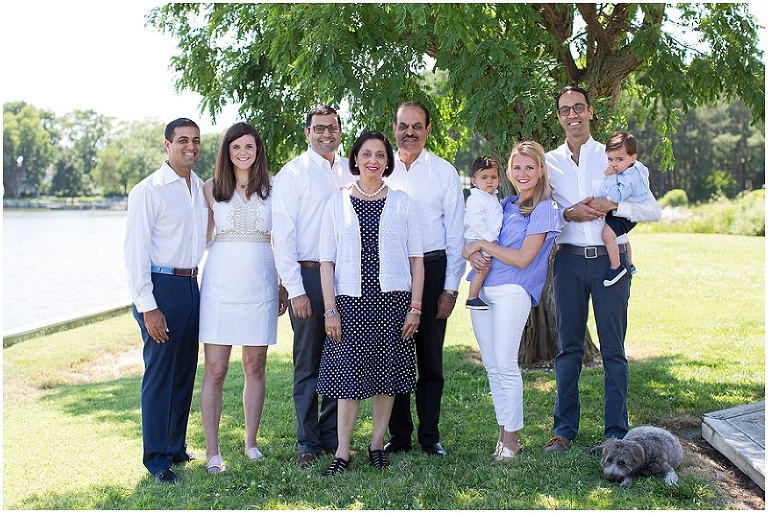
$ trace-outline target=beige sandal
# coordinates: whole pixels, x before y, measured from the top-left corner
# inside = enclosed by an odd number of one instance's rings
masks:
[[[514,451],[505,446],[503,446],[498,456],[497,461],[506,463],[511,461],[516,455],[520,453],[523,449],[522,444],[517,451]]]
[[[225,471],[226,467],[220,455],[217,454],[208,459],[206,466],[208,473],[213,474],[221,473]]]

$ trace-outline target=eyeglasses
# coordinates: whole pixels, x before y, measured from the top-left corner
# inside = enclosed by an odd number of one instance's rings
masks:
[[[341,130],[341,126],[334,124],[332,125],[315,125],[311,127],[313,131],[317,134],[323,134],[327,129],[331,133],[339,133]]]
[[[572,109],[577,115],[583,113],[586,108],[586,105],[582,103],[578,103],[572,106],[565,106],[558,108],[557,113],[561,116],[568,116]]]

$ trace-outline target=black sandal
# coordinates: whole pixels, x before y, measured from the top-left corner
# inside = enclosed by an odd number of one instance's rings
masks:
[[[339,475],[343,473],[347,469],[349,465],[349,461],[339,457],[335,457],[327,469],[323,472],[322,476],[326,477],[329,476]]]
[[[385,451],[381,450],[371,450],[369,446],[368,450],[368,454],[371,466],[378,469],[384,469],[390,466],[390,464],[386,456]]]

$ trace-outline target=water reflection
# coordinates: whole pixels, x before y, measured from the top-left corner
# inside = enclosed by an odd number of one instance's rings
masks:
[[[83,211],[25,210],[3,210],[3,331],[38,323],[45,323],[75,316],[84,312],[123,303],[130,303],[122,252],[127,212],[123,211],[89,210]]]

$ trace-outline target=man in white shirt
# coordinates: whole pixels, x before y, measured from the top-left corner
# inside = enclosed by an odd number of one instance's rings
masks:
[[[333,313],[325,312],[320,278],[319,249],[322,216],[328,198],[343,185],[353,181],[346,159],[337,154],[342,132],[340,118],[336,110],[328,106],[320,106],[312,109],[307,115],[304,132],[309,142],[308,150],[287,163],[276,176],[272,194],[273,240],[276,264],[283,285],[287,289],[290,302],[289,314],[294,334],[293,354],[294,368],[293,396],[297,416],[298,466],[305,466],[314,462],[324,450],[334,455],[338,444],[336,400],[323,397],[318,417],[318,396],[316,391],[321,355],[326,335],[324,317]]]
[[[141,399],[143,442],[143,463],[157,481],[174,484],[179,478],[170,466],[188,461],[194,457],[186,451],[186,432],[197,365],[199,318],[199,293],[196,270],[205,249],[208,216],[202,181],[191,169],[200,156],[201,146],[200,132],[196,122],[181,117],[166,126],[164,144],[169,156],[162,167],[136,185],[130,192],[124,253],[134,315],[139,325],[144,343],[143,354],[145,368],[142,382]]]
[[[422,221],[422,234],[425,274],[421,324],[415,336],[418,376],[416,393],[416,406],[419,422],[417,438],[424,452],[440,457],[448,456],[441,444],[438,426],[444,381],[443,372],[443,346],[447,321],[455,305],[460,280],[464,276],[465,262],[462,256],[464,224],[464,198],[459,175],[454,166],[424,148],[431,129],[428,110],[416,102],[405,102],[396,111],[393,129],[398,148],[395,158],[395,171],[384,180],[391,188],[405,191],[418,207]],[[397,395],[389,424],[390,438],[384,449],[390,453],[411,450],[411,437],[414,427],[410,406],[410,394]]]
[[[591,138],[590,125],[594,113],[587,91],[574,85],[562,89],[556,97],[557,117],[566,134],[565,144],[547,153],[547,164],[553,189],[553,197],[560,207],[564,227],[557,239],[558,248],[553,266],[554,291],[559,339],[559,352],[555,360],[555,369],[557,389],[554,410],[554,436],[545,446],[544,453],[562,452],[569,448],[578,433],[580,416],[579,381],[582,364],[590,295],[592,300],[605,376],[604,403],[604,436],[622,439],[628,430],[627,400],[628,380],[628,366],[624,349],[631,281],[629,273],[612,287],[604,287],[603,281],[610,264],[601,236],[605,214],[613,210],[613,215],[636,221],[659,221],[662,212],[651,194],[645,201],[615,203],[605,197],[596,197],[602,184],[607,163],[604,145]],[[620,247],[622,264],[628,266],[626,252],[627,236],[617,238]]]

